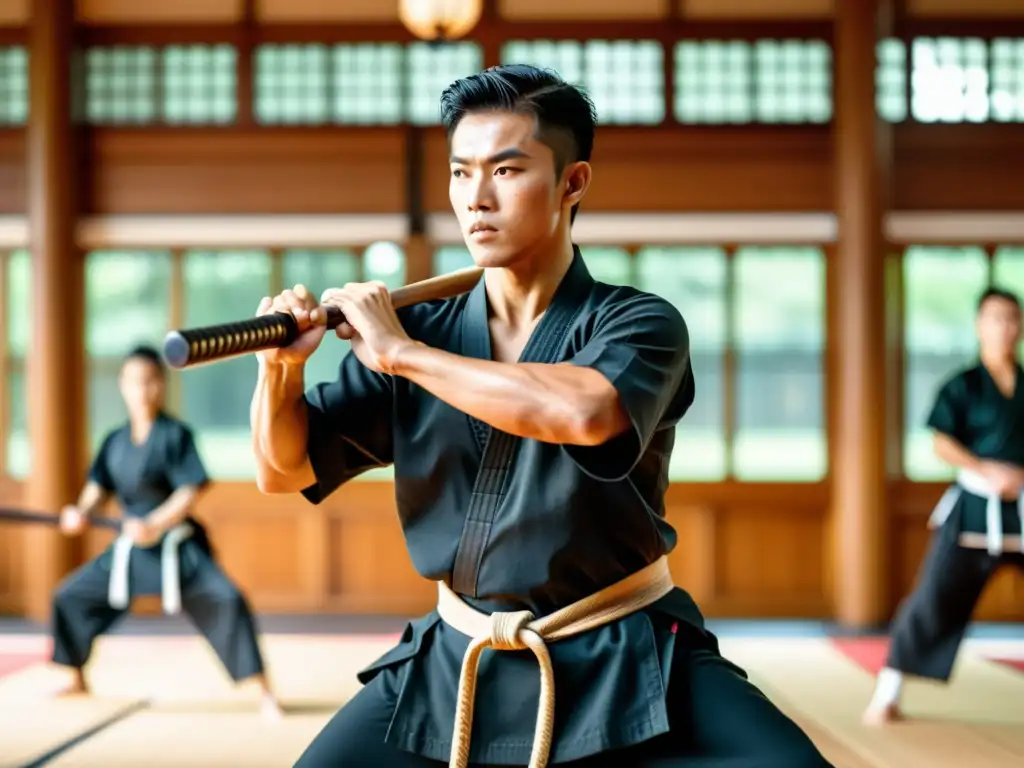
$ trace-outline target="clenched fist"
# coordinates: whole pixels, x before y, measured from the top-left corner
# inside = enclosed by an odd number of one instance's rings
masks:
[[[260,316],[276,312],[290,313],[295,320],[299,331],[299,336],[290,346],[263,350],[256,353],[261,360],[268,363],[278,363],[294,365],[302,365],[316,350],[324,337],[326,328],[322,317],[315,323],[310,313],[319,306],[316,300],[304,286],[300,284],[273,297],[265,297],[258,306],[256,315]]]
[[[86,517],[75,505],[68,505],[63,508],[60,515],[59,526],[62,533],[69,536],[77,535],[84,530],[88,522]]]
[[[353,352],[366,367],[377,372],[391,375],[394,371],[395,363],[400,353],[415,343],[404,330],[395,311],[387,288],[382,282],[375,281],[364,283],[350,283],[339,289],[329,289],[321,296],[321,304],[325,306],[335,306],[344,314],[346,322],[337,327],[337,336],[351,341]]]

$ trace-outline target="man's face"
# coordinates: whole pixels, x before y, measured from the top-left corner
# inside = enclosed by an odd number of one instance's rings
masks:
[[[1011,301],[998,297],[991,297],[984,302],[979,311],[976,324],[978,337],[982,350],[991,354],[1008,354],[1013,352],[1020,341],[1021,333],[1021,313],[1019,308]]]
[[[531,116],[497,112],[468,114],[460,122],[450,139],[450,200],[468,247],[476,264],[482,267],[507,267],[540,251],[556,237],[560,220],[582,196],[577,177],[590,171],[585,163],[572,164],[556,177],[554,152],[535,137],[536,123]]]
[[[162,408],[165,388],[163,378],[158,368],[150,361],[139,358],[133,358],[126,361],[122,368],[119,379],[120,391],[130,414],[134,416],[152,416]]]

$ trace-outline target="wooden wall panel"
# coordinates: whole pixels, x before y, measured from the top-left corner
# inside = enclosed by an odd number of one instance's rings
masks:
[[[604,127],[599,130],[594,153],[594,180],[583,205],[590,211],[652,212],[815,211],[832,209],[831,136],[826,128],[746,128],[740,129],[622,128]],[[442,131],[429,132],[425,142],[425,205],[430,212],[449,212],[447,149]]]
[[[406,131],[401,128],[336,128],[332,129],[94,129],[87,135],[86,214],[396,213],[406,209]],[[827,128],[604,128],[599,132],[594,158],[595,178],[585,204],[589,211],[656,212],[754,212],[825,211],[833,209],[832,140]],[[1024,204],[1024,132],[1007,125],[901,125],[895,131],[894,210],[1021,210]],[[0,213],[23,213],[26,205],[23,132],[0,130]],[[449,212],[447,153],[443,133],[437,128],[425,132],[424,199],[428,212]]]
[[[24,214],[27,208],[26,152],[25,135],[23,130],[0,129],[0,214]]]
[[[25,551],[23,545],[23,526],[19,524],[0,524],[0,615],[18,615],[24,610],[23,597],[24,581],[23,576]],[[8,478],[0,476],[0,506],[19,508],[23,497],[23,485]]]
[[[405,148],[402,129],[365,129],[244,131],[240,130],[124,129],[93,129],[87,148],[90,173],[86,185],[86,214],[310,213],[356,213],[397,212],[405,209],[404,178]]]
[[[1018,210],[1024,208],[1024,186],[1019,182],[1024,174],[1024,133],[1018,125],[985,124],[981,125],[936,125],[909,124],[897,126],[894,131],[896,169],[894,175],[894,210],[933,210],[987,211]]]
[[[274,613],[343,613],[412,616],[432,609],[436,588],[415,572],[402,539],[390,483],[351,483],[318,507],[298,497],[265,496],[249,483],[220,483],[203,498],[197,513],[208,527],[218,556],[229,575],[241,585],[258,611]],[[668,518],[678,531],[678,543],[669,560],[676,583],[690,592],[707,617],[763,617],[824,619],[831,618],[831,574],[827,485],[729,484],[672,485],[667,496]],[[895,484],[891,490],[893,553],[890,601],[892,611],[912,588],[928,542],[927,517],[944,488],[939,485]],[[23,558],[21,527],[0,525],[0,613],[20,614]],[[981,621],[1024,621],[1024,576],[1006,569],[990,584],[975,615]],[[80,551],[83,559],[98,554],[113,537],[109,531],[93,530],[86,536]],[[19,505],[20,485],[2,479],[0,489],[6,504]],[[160,613],[156,599],[135,600],[133,611],[143,614]]]

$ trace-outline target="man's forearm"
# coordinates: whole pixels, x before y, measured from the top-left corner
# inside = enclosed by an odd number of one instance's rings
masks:
[[[166,501],[150,513],[147,517],[147,521],[162,532],[169,530],[183,521],[199,496],[199,489],[194,486],[183,486],[175,491]]]
[[[300,470],[307,462],[307,418],[304,394],[304,372],[302,367],[261,364],[250,412],[253,446],[258,461],[280,475]]]
[[[107,498],[107,494],[99,484],[90,480],[82,490],[77,500],[76,506],[81,513],[87,517],[93,515],[103,504]]]
[[[943,461],[953,467],[979,473],[983,468],[983,462],[956,440],[946,435],[937,434],[934,439],[934,447],[936,455]]]
[[[617,393],[604,376],[594,369],[566,364],[501,363],[460,356],[416,343],[402,352],[396,361],[394,373],[422,387],[457,409],[499,430],[521,437],[549,442],[586,445],[599,444],[624,430],[629,424],[618,405]]]

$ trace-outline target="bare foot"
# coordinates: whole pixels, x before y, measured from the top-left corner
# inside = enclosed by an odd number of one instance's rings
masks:
[[[862,723],[865,725],[875,727],[886,725],[903,720],[904,716],[898,704],[890,704],[880,707],[872,707],[867,709],[862,717]]]
[[[61,689],[57,692],[58,697],[82,696],[86,696],[90,694],[88,686],[85,680],[84,673],[80,670],[74,670],[72,674],[72,679],[68,686]]]
[[[270,721],[278,721],[284,718],[284,713],[275,697],[268,693],[264,693],[262,697],[260,709],[263,718]]]

